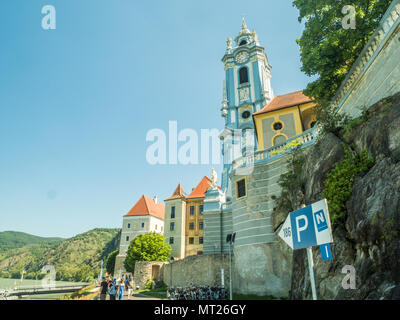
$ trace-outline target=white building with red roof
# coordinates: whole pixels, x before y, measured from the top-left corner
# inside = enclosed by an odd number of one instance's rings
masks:
[[[139,235],[152,232],[157,233],[164,233],[164,223],[165,205],[158,201],[157,197],[151,198],[143,194],[133,207],[123,216],[123,220],[120,244],[120,251],[116,259],[115,268],[115,274],[125,273],[125,269],[123,265],[130,243]]]

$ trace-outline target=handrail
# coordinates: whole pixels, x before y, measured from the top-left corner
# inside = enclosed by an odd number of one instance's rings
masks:
[[[318,125],[313,128],[309,129],[305,131],[300,134],[290,138],[284,142],[268,148],[266,149],[257,151],[252,154],[235,159],[232,163],[233,170],[242,167],[246,167],[261,163],[265,163],[277,159],[290,153],[294,149],[287,146],[292,142],[298,140],[299,146],[301,148],[303,148],[313,143],[314,143],[320,132]]]
[[[400,0],[394,0],[391,4],[382,18],[378,26],[372,35],[369,41],[365,46],[344,79],[331,102],[330,110],[335,113],[339,111],[343,102],[356,84],[357,80],[359,80],[363,74],[369,67],[375,59],[387,41],[391,36],[396,27],[400,24]]]

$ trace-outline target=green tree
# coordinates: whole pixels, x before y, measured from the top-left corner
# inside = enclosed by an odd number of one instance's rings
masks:
[[[320,76],[314,81],[309,83],[304,93],[310,97],[314,97],[322,108],[327,106],[357,58],[373,33],[392,0],[354,0],[350,2],[346,0],[294,0],[292,5],[299,9],[299,22],[305,21],[305,28],[301,37],[297,42],[300,46],[302,66],[301,70],[309,76]],[[351,5],[355,8],[356,22],[356,29],[344,29],[341,22],[346,15],[341,12],[345,5]]]
[[[82,265],[75,274],[75,276],[74,280],[78,282],[80,281],[83,282],[88,282],[92,281],[95,277],[95,273],[93,269],[88,265]]]
[[[115,266],[116,257],[119,253],[119,249],[116,250],[110,253],[106,261],[105,268],[108,273],[113,274],[114,274],[114,270]]]
[[[138,236],[131,242],[128,249],[127,256],[124,262],[124,266],[126,270],[133,273],[135,264],[138,261],[168,261],[171,251],[170,245],[166,242],[164,236],[154,233],[147,233]]]

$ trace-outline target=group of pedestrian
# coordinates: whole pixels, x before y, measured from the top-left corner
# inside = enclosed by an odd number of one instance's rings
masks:
[[[109,296],[109,300],[123,300],[125,292],[126,291],[128,291],[128,300],[131,295],[131,287],[130,283],[131,277],[129,276],[125,276],[124,278],[120,279],[115,279],[103,277],[102,281],[100,285],[101,289],[100,294],[100,300],[106,300],[107,296],[108,293]]]

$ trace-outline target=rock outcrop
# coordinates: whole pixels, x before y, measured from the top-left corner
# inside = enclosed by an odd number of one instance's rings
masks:
[[[333,168],[335,163],[343,159],[344,153],[342,143],[346,142],[357,153],[367,150],[375,159],[375,165],[368,171],[356,177],[351,195],[346,204],[347,215],[344,227],[334,226],[333,230],[334,242],[332,246],[333,261],[322,261],[318,247],[313,248],[314,268],[319,299],[400,299],[400,93],[388,99],[382,100],[370,108],[368,120],[353,128],[344,140],[343,133],[338,137],[330,133],[325,135],[314,145],[306,151],[306,161],[302,171],[304,203],[309,204],[321,199],[327,173]],[[291,299],[311,299],[311,291],[306,253],[304,249],[293,252],[293,263]],[[342,281],[346,274],[342,272],[342,268],[347,265],[354,266],[356,273],[356,289],[343,289]],[[276,216],[282,219],[282,214],[276,211]],[[279,225],[282,221],[276,221],[275,226]]]

